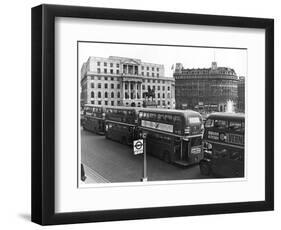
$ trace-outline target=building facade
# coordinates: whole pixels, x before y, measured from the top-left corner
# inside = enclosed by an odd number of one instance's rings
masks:
[[[239,78],[238,85],[238,98],[237,107],[237,111],[244,113],[245,111],[245,78],[244,76],[240,76]]]
[[[225,111],[229,100],[235,107],[238,99],[238,78],[234,70],[230,68],[224,67],[218,67],[216,62],[212,62],[211,68],[184,69],[182,63],[177,63],[174,71],[175,85],[175,93],[176,107],[180,109],[191,109],[198,110],[204,112],[221,111]]]
[[[141,107],[149,105],[162,108],[175,108],[175,91],[174,78],[164,76],[164,65],[144,62],[139,59],[111,56],[107,58],[99,57],[89,57],[87,61],[83,65],[81,69],[81,91],[80,96],[81,104],[89,104],[117,106],[132,106]]]

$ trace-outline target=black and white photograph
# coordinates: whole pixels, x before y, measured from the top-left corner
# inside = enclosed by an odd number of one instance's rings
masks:
[[[32,220],[42,225],[172,217],[274,210],[274,95],[272,90],[274,86],[274,23],[272,19],[160,11],[48,5],[41,5],[32,9],[32,167]]]
[[[161,181],[188,181],[193,180],[208,181],[212,179],[245,179],[247,166],[245,144],[246,119],[245,114],[247,106],[246,94],[247,70],[247,48],[239,47],[217,47],[162,44],[150,44],[92,41],[77,41],[77,104],[79,141],[78,150],[79,167],[78,174],[79,185],[87,185],[103,183],[138,182],[146,183]]]

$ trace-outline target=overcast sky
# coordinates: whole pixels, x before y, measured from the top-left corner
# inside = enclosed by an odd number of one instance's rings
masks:
[[[83,63],[86,62],[89,56],[105,57],[106,58],[110,56],[117,56],[141,59],[141,61],[155,63],[164,65],[165,69],[165,77],[173,77],[173,70],[171,70],[172,65],[178,62],[182,63],[185,68],[207,68],[211,67],[211,64],[214,59],[219,67],[228,67],[233,68],[238,76],[246,76],[247,72],[247,51],[248,50],[215,48],[183,47],[165,46],[141,45],[115,44],[99,43],[83,43],[79,42],[79,71]]]

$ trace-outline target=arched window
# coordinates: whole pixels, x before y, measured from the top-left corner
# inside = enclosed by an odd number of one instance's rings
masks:
[[[114,98],[114,92],[111,92],[111,98]]]
[[[108,92],[105,92],[104,97],[107,98],[108,98]]]
[[[98,98],[101,98],[101,92],[98,92]]]
[[[91,94],[91,98],[94,98],[94,92],[92,90]]]

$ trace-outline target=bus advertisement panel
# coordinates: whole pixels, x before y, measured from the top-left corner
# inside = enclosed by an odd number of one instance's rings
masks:
[[[244,114],[226,113],[215,113],[208,116],[205,125],[205,130],[203,138],[204,140],[205,155],[204,159],[200,163],[201,173],[205,175],[213,174],[219,177],[244,177],[244,145],[245,119]]]
[[[147,153],[158,157],[169,163],[173,163],[184,166],[198,163],[203,158],[202,143],[202,137],[203,127],[202,118],[200,114],[194,111],[188,110],[174,110],[152,109],[141,109],[139,112],[139,131],[147,133],[146,144]]]

